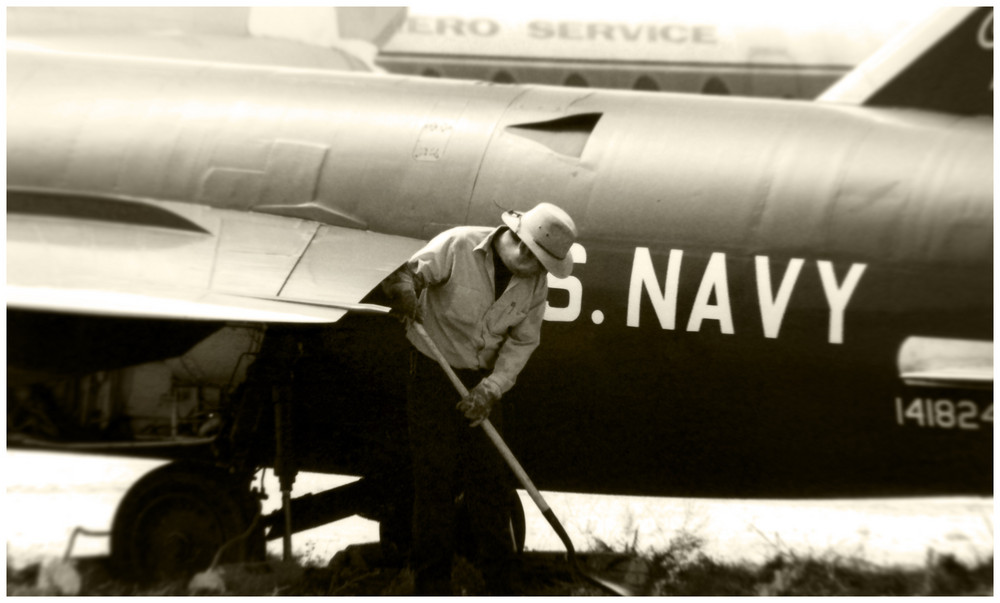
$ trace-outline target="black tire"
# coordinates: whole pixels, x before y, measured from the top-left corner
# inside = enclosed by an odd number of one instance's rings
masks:
[[[248,481],[234,478],[223,470],[210,465],[183,461],[172,463],[151,471],[132,486],[118,507],[113,521],[111,540],[111,560],[113,569],[120,577],[141,582],[149,582],[185,578],[208,568],[222,545],[247,532],[259,509],[259,503],[250,496]],[[219,561],[225,563],[260,560],[264,559],[263,527],[257,527],[248,537],[229,546]]]

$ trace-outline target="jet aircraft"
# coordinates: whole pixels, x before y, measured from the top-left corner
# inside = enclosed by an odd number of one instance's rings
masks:
[[[137,482],[124,497],[112,525],[111,554],[118,570],[143,578],[203,570],[224,542],[228,560],[258,557],[265,541],[355,514],[378,520],[387,550],[405,550],[409,519],[403,388],[406,343],[399,323],[386,314],[378,283],[437,232],[459,224],[499,225],[500,207],[524,210],[543,200],[565,207],[581,230],[572,277],[552,280],[541,345],[508,397],[504,429],[509,445],[541,489],[634,495],[765,498],[992,494],[992,297],[993,239],[992,8],[950,8],[912,30],[816,102],[489,84],[326,70],[114,55],[21,45],[8,45],[7,231],[8,447],[173,459]],[[358,475],[359,482],[321,494],[290,498],[297,470]],[[285,511],[260,518],[254,476],[269,467],[281,478]],[[514,495],[510,503],[515,535],[523,543],[523,515]]]

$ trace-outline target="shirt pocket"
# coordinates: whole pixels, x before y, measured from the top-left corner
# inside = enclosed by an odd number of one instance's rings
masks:
[[[448,292],[445,308],[445,313],[451,323],[471,333],[480,322],[486,309],[486,302],[482,292],[460,285],[453,285]]]
[[[527,312],[514,303],[507,303],[505,304],[495,304],[490,310],[487,315],[486,326],[491,333],[498,336],[505,336],[510,329],[523,321],[526,316]]]

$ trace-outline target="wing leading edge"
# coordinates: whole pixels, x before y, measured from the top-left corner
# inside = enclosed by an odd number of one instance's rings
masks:
[[[69,195],[59,203],[52,202],[61,192],[20,190],[7,192],[9,199],[7,233],[7,308],[114,316],[250,322],[335,322],[348,311],[385,312],[385,308],[359,303],[360,299],[424,243],[418,240],[322,224],[306,220],[162,201],[89,198],[78,204]],[[83,205],[92,209],[88,215],[79,212]],[[48,200],[32,204],[32,198]]]

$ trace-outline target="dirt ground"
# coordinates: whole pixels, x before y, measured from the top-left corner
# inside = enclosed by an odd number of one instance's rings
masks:
[[[780,554],[762,566],[719,563],[703,555],[693,539],[651,556],[611,552],[579,554],[580,566],[589,574],[620,586],[628,595],[738,595],[860,596],[883,595],[993,595],[993,557],[969,565],[949,555],[930,555],[924,568],[876,567],[862,561],[840,558],[805,558]],[[352,545],[337,553],[328,563],[270,560],[258,563],[220,566],[191,578],[149,585],[127,583],[111,578],[106,556],[33,564],[17,570],[8,564],[7,594],[11,596],[68,594],[113,596],[120,595],[163,596],[177,595],[298,596],[404,596],[413,594],[413,575],[399,564],[383,559],[378,543]],[[524,596],[601,596],[609,594],[572,571],[564,553],[528,552],[521,556],[518,577],[509,594]],[[452,575],[453,595],[494,595],[486,590],[480,572],[460,558],[455,564]]]
[[[13,596],[67,594],[92,595],[139,595],[164,596],[193,594],[264,595],[403,596],[413,594],[413,578],[411,572],[397,564],[383,563],[377,544],[351,546],[337,554],[326,567],[274,560],[261,563],[225,566],[216,569],[213,577],[221,578],[212,589],[191,589],[188,579],[145,586],[114,580],[109,572],[107,556],[75,559],[70,562],[70,571],[62,563],[36,564],[17,570],[8,567],[7,594]],[[564,555],[556,553],[531,553],[523,556],[519,578],[513,586],[515,596],[582,596],[607,594],[600,589],[574,576]],[[488,595],[480,573],[462,558],[455,563],[452,581],[455,595]],[[74,574],[79,578],[65,578],[66,573]]]

